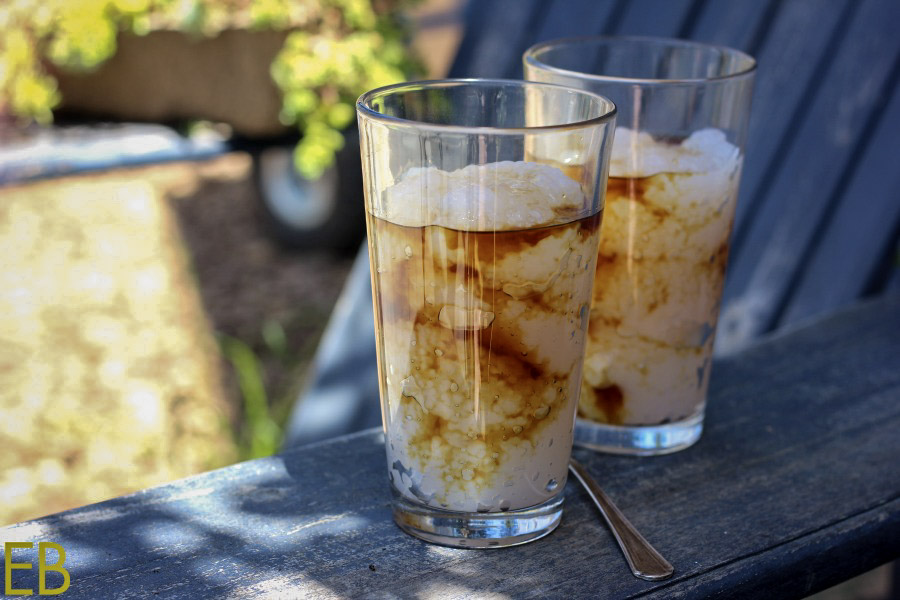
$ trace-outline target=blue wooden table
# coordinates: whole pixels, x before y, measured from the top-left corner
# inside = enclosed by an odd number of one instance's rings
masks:
[[[543,540],[511,549],[477,551],[436,547],[406,536],[392,524],[381,434],[376,429],[291,450],[277,456],[243,463],[121,498],[0,529],[0,542],[31,541],[36,550],[13,549],[11,561],[37,563],[37,542],[60,543],[71,580],[63,598],[399,598],[540,597],[597,598],[802,597],[900,556],[900,309],[900,296],[888,296],[770,338],[714,366],[706,434],[696,446],[675,455],[641,459],[574,451],[636,525],[677,568],[671,581],[652,583],[632,578],[611,536],[584,493],[572,479],[567,485],[566,512],[560,528]],[[12,587],[37,589],[37,570],[12,570]],[[62,575],[53,571],[46,576],[50,589],[61,586]]]

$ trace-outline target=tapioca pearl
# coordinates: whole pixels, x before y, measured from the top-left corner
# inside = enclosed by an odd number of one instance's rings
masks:
[[[550,406],[545,405],[541,405],[541,406],[537,408],[533,414],[536,419],[542,419],[546,417],[550,412]]]
[[[448,329],[459,331],[476,331],[485,329],[491,325],[495,318],[495,314],[490,311],[485,311],[478,308],[471,308],[464,306],[459,306],[451,304],[447,304],[441,308],[438,319],[440,324]]]

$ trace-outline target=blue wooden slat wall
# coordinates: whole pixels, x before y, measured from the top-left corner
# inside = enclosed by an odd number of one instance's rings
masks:
[[[759,43],[769,28],[771,21],[783,0],[769,0],[768,2],[726,1],[718,1],[706,2],[685,35],[691,39],[711,44],[730,46],[747,52],[755,56],[758,50]]]
[[[788,305],[778,324],[782,326],[826,312],[836,306],[844,305],[871,291],[877,291],[879,272],[883,265],[860,262],[859,256],[884,257],[889,263],[895,250],[894,241],[900,228],[900,174],[897,139],[900,134],[900,91],[897,84],[898,69],[895,65],[887,108],[879,117],[873,134],[841,197],[841,203],[832,213],[829,223],[821,232],[814,251],[793,291]]]
[[[703,0],[631,0],[625,3],[625,9],[620,19],[612,33],[623,35],[635,35],[673,37],[678,36],[685,27],[691,15],[692,8]]]
[[[898,45],[894,30],[900,19],[900,3],[895,0],[830,0],[825,11],[822,0],[558,0],[546,1],[474,0],[463,47],[454,66],[453,75],[520,77],[520,52],[536,41],[578,35],[607,34],[682,37],[744,49],[758,58],[759,68],[747,143],[748,150],[739,201],[719,338],[720,348],[737,347],[778,324],[791,322],[809,313],[827,310],[863,294],[896,240],[895,204],[888,187],[860,173],[858,183],[847,184],[856,169],[855,153],[863,154],[873,131],[881,132],[875,147],[858,165],[867,174],[897,152],[897,142],[882,130],[892,127],[891,113],[881,120],[873,112],[895,86]],[[856,217],[852,203],[859,194],[878,199],[876,205],[863,207],[866,217]],[[838,254],[843,258],[843,271],[829,270]],[[846,286],[835,289],[834,277],[846,278]],[[863,233],[874,219],[878,226]]]
[[[617,7],[617,3],[612,0],[552,0],[543,22],[539,26],[533,37],[534,42],[568,37],[595,35],[602,31],[606,31]]]
[[[900,4],[893,0],[867,0],[855,3],[850,21],[841,24],[839,39],[834,40],[835,54],[823,70],[813,74],[821,83],[812,94],[808,94],[797,112],[779,161],[765,175],[764,197],[749,197],[753,217],[745,239],[736,241],[736,255],[730,267],[729,292],[724,307],[727,319],[721,332],[725,343],[741,344],[772,328],[785,308],[789,294],[811,252],[817,229],[827,225],[828,217],[837,205],[843,182],[850,177],[857,157],[871,136],[870,117],[899,57],[896,28],[900,15]],[[768,111],[778,110],[778,102],[763,103]]]
[[[510,47],[513,51],[506,61],[501,75],[506,78],[521,79],[524,77],[522,56],[527,49],[535,42],[535,38],[533,34],[547,19],[551,5],[550,0],[543,0],[537,4],[536,10],[532,14],[529,23],[529,31],[527,35],[521,36],[517,36],[514,43]]]
[[[844,16],[855,0],[833,0],[830,4],[833,10],[821,11],[821,0],[789,0],[782,3],[756,56],[758,64],[752,111],[747,139],[747,153],[743,171],[732,244],[732,266],[738,253],[748,225],[748,215],[757,211],[758,198],[782,162],[793,135],[793,127],[808,110],[804,103],[816,95],[823,78],[815,75],[818,65],[826,66],[831,53],[829,49]],[[726,291],[726,301],[733,290],[730,285]],[[734,268],[729,268],[729,278],[733,279]]]
[[[504,77],[519,48],[528,46],[530,28],[543,7],[541,0],[493,0],[480,2],[476,1],[469,4],[466,19],[466,30],[457,55],[450,72],[450,77],[482,77],[491,78]],[[518,51],[519,58],[522,51]]]

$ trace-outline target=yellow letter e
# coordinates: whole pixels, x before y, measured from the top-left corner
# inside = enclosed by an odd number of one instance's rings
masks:
[[[51,542],[39,542],[39,595],[57,595],[66,591],[70,585],[70,573],[62,566],[65,561],[65,550],[61,545]],[[63,584],[59,587],[51,590],[46,587],[45,577],[46,571],[55,571],[61,573],[63,577]],[[46,560],[46,551],[49,547],[57,551],[58,556],[57,562],[51,565],[47,565]]]
[[[33,543],[29,542],[4,542],[4,574],[5,578],[4,593],[8,595],[33,595],[33,590],[29,588],[16,589],[12,588],[12,582],[11,577],[13,569],[32,569],[32,563],[13,563],[11,553],[14,548],[29,549],[33,548]]]

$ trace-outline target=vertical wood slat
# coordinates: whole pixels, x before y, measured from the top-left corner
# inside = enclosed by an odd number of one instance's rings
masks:
[[[900,293],[900,240],[895,239],[893,252],[889,253],[887,267],[888,271],[885,275],[886,279],[881,288],[877,290],[886,293]],[[900,230],[895,233],[895,238],[900,234]]]
[[[534,33],[542,22],[546,21],[546,16],[551,6],[546,0],[542,0],[530,8],[526,30],[515,36],[510,36],[508,50],[510,54],[497,59],[504,65],[501,77],[520,80],[524,78],[524,71],[522,57],[524,53],[535,41]]]
[[[756,48],[752,47],[757,37],[760,37],[760,30],[769,26],[768,19],[780,4],[780,0],[770,0],[768,6],[756,0],[739,0],[726,2],[714,1],[705,3],[686,35],[690,39],[710,44],[732,47],[752,54],[756,52]]]
[[[753,219],[744,241],[736,247],[737,254],[731,267],[730,296],[726,295],[719,335],[720,350],[727,351],[738,348],[774,325],[819,227],[826,225],[842,180],[850,176],[848,167],[854,164],[854,153],[865,136],[864,129],[871,111],[884,100],[878,97],[898,56],[895,26],[900,18],[900,5],[893,0],[870,0],[859,4],[851,22],[839,25],[847,30],[835,56],[821,74],[821,84],[804,101],[796,115],[800,123],[787,129],[786,148],[768,174],[770,185],[764,188],[765,195],[752,205]],[[778,101],[762,98],[760,103],[771,113],[777,113]]]
[[[747,281],[737,282],[733,266],[745,233],[758,210],[756,205],[761,190],[780,165],[777,161],[780,151],[791,142],[792,123],[806,114],[803,104],[806,93],[815,94],[820,81],[814,81],[814,65],[826,62],[830,42],[852,0],[840,0],[831,3],[834,10],[822,11],[820,0],[789,0],[783,3],[757,56],[758,66],[752,110],[746,144],[747,149],[735,221],[731,262],[725,293],[726,300],[733,296],[732,291],[743,288]]]
[[[470,2],[466,19],[466,31],[450,72],[450,77],[503,77],[516,49],[523,45],[529,38],[529,27],[532,21],[531,17],[539,8],[540,0],[477,0]]]
[[[377,425],[381,420],[376,350],[375,326],[368,252],[367,245],[363,243],[319,342],[307,383],[289,418],[283,445],[287,447],[315,442],[339,435]],[[354,340],[348,349],[347,339]]]
[[[900,132],[900,84],[897,80],[900,64],[899,59],[895,62],[888,105],[875,127],[857,166],[830,219],[794,288],[792,296],[777,326],[789,325],[849,303],[865,294],[869,284],[886,262],[893,262],[900,222],[900,175],[897,137]],[[893,269],[900,275],[900,267],[894,265]],[[871,257],[865,262],[862,257]]]
[[[552,0],[544,21],[540,25],[533,38],[533,43],[561,38],[603,34],[617,5],[617,0]]]
[[[629,35],[675,37],[679,34],[691,12],[694,5],[698,0],[630,0],[620,21],[612,32],[618,35]]]

